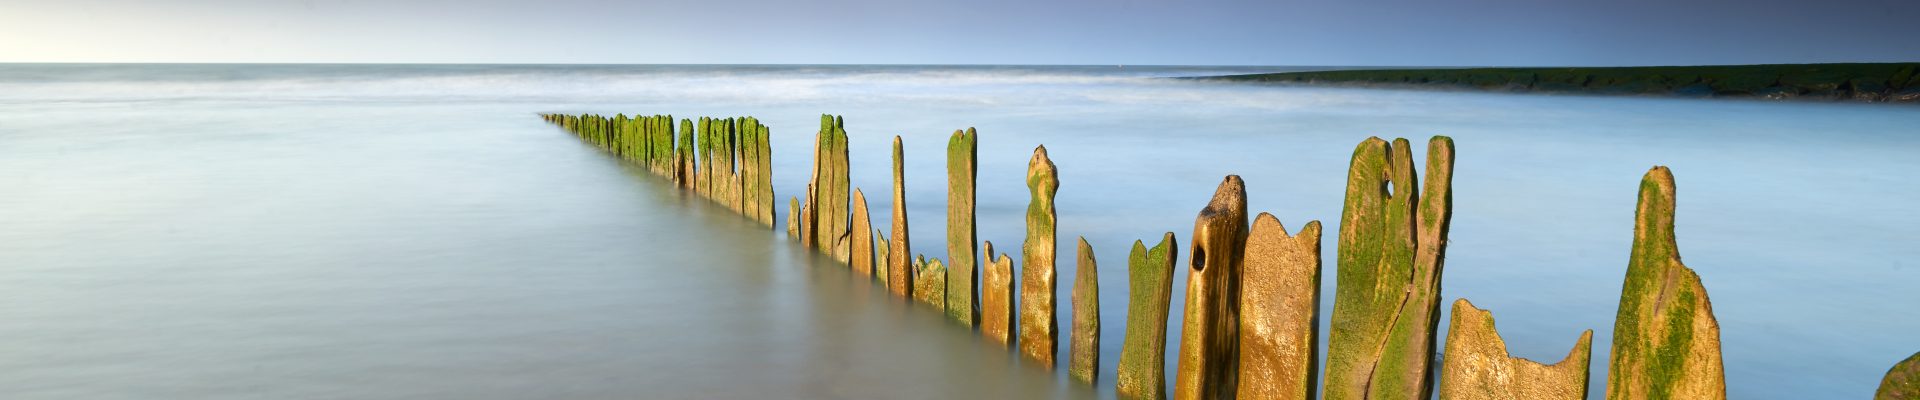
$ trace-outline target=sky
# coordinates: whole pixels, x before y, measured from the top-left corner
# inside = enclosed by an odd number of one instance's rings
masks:
[[[1920,61],[1920,0],[1265,0],[825,0],[610,1],[606,0],[0,0],[0,62],[504,63],[711,64],[1035,64],[1429,66],[1587,66]]]

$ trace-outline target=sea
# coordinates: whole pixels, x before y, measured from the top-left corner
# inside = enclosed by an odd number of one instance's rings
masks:
[[[1739,399],[1868,398],[1890,366],[1920,349],[1920,186],[1904,175],[1920,171],[1920,106],[1883,104],[1611,97],[1266,85],[1172,78],[1339,68],[1189,66],[0,64],[0,399],[1111,398],[1128,306],[1127,253],[1134,242],[1176,234],[1185,266],[1195,217],[1227,174],[1245,179],[1251,213],[1272,212],[1292,231],[1313,220],[1325,225],[1320,338],[1325,344],[1337,282],[1334,252],[1350,155],[1367,137],[1409,138],[1422,156],[1427,138],[1445,134],[1456,141],[1452,223],[1443,272],[1441,342],[1448,304],[1463,297],[1492,313],[1513,356],[1558,363],[1585,329],[1594,333],[1590,398],[1603,398],[1610,338],[1628,261],[1638,181],[1651,166],[1669,166],[1676,177],[1678,249],[1706,286],[1721,330],[1728,393]],[[851,179],[881,219],[891,213],[890,143],[902,137],[912,252],[945,260],[946,140],[955,130],[978,129],[978,237],[1017,255],[1025,234],[1027,159],[1043,144],[1057,166],[1059,359],[1065,360],[1076,239],[1085,238],[1099,263],[1101,340],[1098,382],[1088,387],[1018,356],[931,310],[890,297],[879,285],[787,239],[784,229],[759,227],[543,122],[540,113],[755,117],[771,128],[778,221],[786,221],[786,199],[803,194],[821,114],[843,116],[850,141]],[[1168,373],[1174,370],[1186,282],[1179,268],[1168,326]]]

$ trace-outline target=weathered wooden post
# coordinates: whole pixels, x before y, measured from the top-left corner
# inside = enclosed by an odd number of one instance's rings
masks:
[[[756,223],[760,223],[760,168],[756,163],[760,162],[760,149],[759,143],[760,127],[753,117],[739,117],[739,123],[734,127],[739,127],[737,150],[739,154],[739,172],[736,177],[739,181],[739,214]]]
[[[1295,235],[1290,235],[1283,224],[1273,215],[1261,212],[1255,219],[1247,238],[1242,266],[1239,343],[1240,347],[1238,393],[1239,399],[1316,399],[1316,375],[1319,358],[1318,332],[1320,303],[1319,296],[1322,269],[1320,222],[1310,221]]]
[[[1177,245],[1173,232],[1167,232],[1158,244],[1149,250],[1141,241],[1134,242],[1128,261],[1129,284],[1127,321],[1116,378],[1117,393],[1124,398],[1157,400],[1166,398],[1165,381],[1166,328],[1169,312],[1174,266],[1177,259]]]
[[[769,228],[773,227],[775,222],[774,207],[776,197],[772,182],[772,165],[773,157],[770,142],[770,126],[760,125],[756,122],[757,133],[755,145],[758,150],[755,164],[756,172],[757,201],[760,205],[760,211],[756,214],[756,218]]]
[[[856,273],[862,276],[871,276],[874,266],[873,238],[871,236],[872,230],[865,196],[861,190],[854,189],[852,199],[853,203],[850,247],[851,251],[849,266]]]
[[[1243,183],[1237,175],[1229,175],[1223,180],[1209,204],[1201,211],[1196,219],[1192,240],[1187,292],[1175,389],[1175,399],[1207,399],[1230,398],[1237,393],[1238,319],[1238,288],[1241,259],[1247,235],[1246,197]]]
[[[947,149],[947,157],[949,192],[947,212],[948,221],[947,246],[951,265],[948,270],[947,285],[947,310],[949,317],[966,326],[974,326],[976,322],[976,309],[975,289],[978,279],[975,273],[978,264],[973,255],[979,250],[975,247],[978,242],[975,220],[977,165],[977,136],[973,128],[962,131],[956,130],[950,138]]]
[[[1915,353],[1914,355],[1898,363],[1890,369],[1883,379],[1873,400],[1907,400],[1920,399],[1920,353]]]
[[[1451,210],[1450,184],[1454,153],[1451,138],[1436,136],[1429,141],[1425,185],[1415,178],[1410,142],[1399,138],[1391,145],[1378,138],[1370,138],[1356,147],[1351,164],[1339,238],[1336,294],[1323,398],[1330,400],[1369,399],[1426,399],[1432,396],[1431,368],[1444,249]]]
[[[1583,332],[1571,351],[1562,361],[1553,365],[1545,365],[1522,358],[1510,357],[1505,343],[1497,331],[1490,312],[1476,308],[1466,298],[1454,302],[1440,381],[1440,399],[1445,400],[1502,400],[1506,399],[1583,400],[1587,398],[1592,330]]]
[[[886,261],[889,275],[887,279],[891,285],[890,289],[897,297],[912,298],[913,270],[909,261],[910,250],[908,221],[904,196],[904,177],[902,140],[900,136],[896,136],[893,141],[892,158],[893,180],[893,197],[891,225],[892,241],[889,245],[889,256]]]
[[[702,198],[713,199],[713,184],[719,177],[715,175],[715,171],[712,153],[714,138],[711,118],[702,116],[698,121],[697,140],[697,148],[698,164],[701,170],[700,179],[696,184],[697,192]]]
[[[1069,376],[1077,380],[1091,384],[1097,381],[1099,360],[1100,324],[1099,299],[1097,265],[1093,251],[1084,237],[1079,237],[1077,249],[1076,277],[1072,291],[1072,321],[1073,325],[1069,342]]]
[[[993,244],[988,240],[984,246],[983,283],[981,289],[981,308],[980,331],[989,341],[1005,347],[1013,344],[1012,337],[1015,322],[1013,261],[1005,254],[996,255]]]
[[[1671,172],[1665,167],[1653,167],[1643,178],[1639,190],[1633,246],[1616,319],[1608,373],[1607,398],[1611,400],[1640,399],[1726,399],[1719,330],[1707,292],[1697,274],[1681,262],[1674,230],[1675,188]]]
[[[791,240],[802,241],[800,215],[801,217],[800,203],[799,199],[791,197],[788,208],[787,229],[788,235]]]
[[[820,130],[817,134],[813,191],[817,192],[812,206],[816,211],[815,236],[812,244],[836,260],[847,263],[849,251],[841,241],[849,232],[849,187],[847,137],[842,118],[830,115],[822,115]]]
[[[799,226],[801,242],[808,247],[817,249],[818,221],[818,210],[813,200],[818,198],[816,185],[810,183],[806,188],[808,202],[802,204],[799,214]]]
[[[675,180],[683,188],[691,190],[696,187],[697,177],[697,169],[695,163],[693,133],[695,129],[691,119],[681,119],[678,145],[675,156],[676,164]]]
[[[888,269],[888,262],[891,258],[890,249],[890,240],[883,231],[876,229],[872,231],[873,239],[874,255],[873,262],[875,270],[873,273],[879,284],[883,289],[887,289],[891,293],[892,284],[890,280],[891,273]]]
[[[947,275],[941,260],[936,258],[929,260],[920,255],[917,259],[913,293],[919,301],[938,310],[945,310],[945,279]]]
[[[1029,162],[1027,183],[1030,193],[1030,201],[1027,213],[1027,237],[1023,247],[1022,277],[1019,290],[1020,296],[1019,346],[1025,356],[1046,366],[1053,367],[1057,349],[1058,326],[1056,312],[1055,289],[1056,273],[1055,264],[1057,251],[1055,197],[1059,186],[1056,167],[1050,160],[1044,146],[1038,146]]]

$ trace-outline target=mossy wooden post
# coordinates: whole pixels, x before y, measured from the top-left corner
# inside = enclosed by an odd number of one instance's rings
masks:
[[[1672,174],[1666,167],[1655,167],[1644,176],[1640,186],[1631,256],[1616,317],[1607,383],[1607,398],[1612,400],[1635,399],[1725,399],[1726,395],[1718,325],[1706,290],[1697,274],[1681,262],[1674,231],[1675,189]]]
[[[1255,218],[1247,237],[1242,265],[1239,343],[1240,347],[1238,393],[1239,399],[1317,399],[1315,378],[1319,360],[1318,335],[1322,260],[1321,255],[1321,227],[1319,221],[1310,221],[1295,235],[1290,235],[1283,224],[1272,214],[1262,213]]]
[[[892,286],[890,280],[890,271],[887,270],[887,260],[891,260],[890,247],[890,240],[883,230],[876,229],[871,231],[873,238],[874,255],[873,262],[875,270],[873,273],[879,284],[882,288],[890,291]]]
[[[676,160],[676,181],[684,188],[691,190],[696,187],[697,177],[697,171],[694,153],[694,125],[690,119],[681,119],[679,142],[675,156]]]
[[[604,149],[618,158],[626,159],[625,151],[625,144],[626,132],[629,127],[628,118],[622,113],[618,113],[614,118],[609,121],[609,135],[610,140],[604,145]]]
[[[761,211],[760,206],[758,186],[758,170],[757,165],[759,156],[758,139],[756,138],[759,133],[756,120],[750,117],[741,117],[737,125],[738,133],[737,151],[739,155],[738,169],[737,173],[740,191],[738,195],[739,201],[738,212],[743,216],[756,223],[763,223],[759,217]]]
[[[1920,399],[1920,352],[1915,354],[1893,366],[1883,378],[1873,400],[1909,400]]]
[[[800,239],[802,243],[811,248],[815,246],[817,233],[818,210],[814,208],[815,202],[811,201],[817,198],[817,189],[813,184],[809,184],[806,188],[806,197],[809,201],[801,205],[799,221],[799,229]]]
[[[851,240],[849,246],[851,252],[849,266],[856,273],[862,276],[871,276],[874,266],[873,239],[866,198],[861,190],[855,189],[852,196],[853,207],[852,214]]]
[[[892,187],[891,233],[890,254],[886,261],[891,292],[898,296],[909,299],[912,295],[913,270],[909,260],[910,252],[908,220],[904,195],[904,156],[901,136],[896,136],[893,141],[892,154],[893,188]]]
[[[1459,299],[1453,305],[1444,362],[1440,378],[1440,400],[1502,400],[1506,399],[1583,400],[1587,398],[1592,330],[1583,332],[1568,355],[1559,363],[1546,365],[1509,355],[1504,341],[1497,331],[1490,312],[1476,308],[1467,299]]]
[[[936,258],[929,260],[922,256],[918,256],[915,265],[916,271],[914,275],[915,279],[913,293],[917,300],[938,310],[945,308],[945,283],[946,273],[942,261]]]
[[[948,185],[947,226],[947,250],[952,264],[949,268],[947,280],[947,310],[949,317],[966,326],[976,325],[976,310],[975,287],[978,281],[976,271],[978,264],[974,257],[978,250],[976,246],[978,242],[975,220],[977,165],[977,136],[973,128],[962,131],[957,130],[951,135],[947,148]]]
[[[699,179],[696,183],[696,191],[702,198],[712,199],[712,182],[717,179],[713,166],[712,151],[713,133],[711,119],[707,117],[701,117],[698,121],[696,144],[696,149],[700,171]]]
[[[736,118],[729,118],[720,124],[721,152],[722,158],[720,168],[723,173],[724,177],[721,203],[736,214],[745,215],[744,208],[744,185],[741,174],[740,162],[741,148],[740,144],[742,131],[739,125],[744,121]]]
[[[1187,292],[1174,397],[1178,399],[1208,399],[1231,398],[1236,394],[1239,317],[1239,273],[1247,232],[1246,197],[1243,183],[1237,175],[1229,175],[1220,184],[1210,202],[1197,216],[1191,244]]]
[[[1015,328],[1015,304],[1013,261],[1005,254],[996,255],[992,241],[987,241],[984,246],[983,281],[981,288],[981,306],[980,331],[989,341],[1004,347],[1012,345],[1012,335]]]
[[[802,236],[800,230],[800,220],[801,212],[799,199],[791,197],[788,208],[787,229],[788,235],[791,240],[801,241]]]
[[[1165,381],[1166,327],[1169,314],[1174,267],[1177,257],[1177,244],[1173,232],[1167,232],[1158,244],[1149,250],[1141,241],[1134,242],[1128,261],[1129,284],[1127,321],[1116,378],[1117,394],[1123,398],[1157,400],[1166,398]]]
[[[1056,166],[1052,163],[1044,146],[1038,146],[1030,159],[1027,177],[1030,199],[1026,217],[1027,236],[1023,248],[1023,261],[1020,286],[1019,346],[1026,357],[1048,367],[1054,366],[1057,352],[1058,327],[1055,296],[1057,251],[1055,198],[1059,185]]]
[[[770,142],[770,126],[760,125],[756,122],[757,133],[755,145],[757,149],[756,165],[756,175],[757,201],[760,205],[760,212],[755,216],[761,223],[770,228],[775,224],[774,205],[776,197],[772,182],[772,163],[773,157]]]
[[[1072,290],[1071,304],[1073,325],[1069,342],[1069,376],[1077,380],[1090,384],[1097,381],[1099,360],[1100,324],[1098,278],[1096,261],[1091,247],[1083,237],[1079,237],[1077,249],[1076,276]]]
[[[848,155],[846,144],[847,138],[842,119],[831,115],[822,115],[820,129],[816,137],[814,201],[812,206],[816,211],[814,246],[839,261],[846,262],[848,253],[839,241],[848,235],[849,215],[848,209],[849,197]]]
[[[1441,273],[1451,208],[1450,184],[1454,153],[1451,138],[1436,136],[1428,142],[1424,187],[1415,177],[1410,142],[1400,138],[1391,143],[1371,137],[1356,147],[1350,168],[1339,238],[1336,293],[1323,398],[1330,400],[1367,399],[1430,399],[1432,391],[1431,368],[1437,324]]]

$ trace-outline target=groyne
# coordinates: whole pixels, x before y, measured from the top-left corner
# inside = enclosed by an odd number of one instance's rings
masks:
[[[1443,356],[1436,358],[1443,272],[1452,207],[1453,139],[1438,135],[1427,142],[1423,168],[1415,168],[1411,141],[1367,138],[1353,150],[1336,245],[1331,331],[1319,333],[1323,257],[1320,222],[1313,219],[1291,234],[1278,216],[1263,212],[1249,218],[1244,180],[1228,174],[1197,214],[1187,250],[1187,288],[1172,391],[1166,377],[1171,290],[1180,257],[1175,232],[1166,232],[1153,247],[1135,240],[1127,261],[1127,305],[1118,367],[1111,376],[1118,394],[1125,398],[1374,399],[1534,399],[1585,399],[1590,391],[1592,330],[1581,332],[1564,360],[1550,365],[1510,356],[1489,312],[1456,297]],[[905,200],[902,138],[892,137],[891,219],[877,228],[864,191],[849,184],[848,132],[842,117],[823,115],[812,152],[813,165],[805,192],[787,201],[786,231],[790,238],[843,264],[903,300],[918,303],[1036,366],[1055,368],[1061,328],[1055,296],[1058,227],[1053,199],[1062,187],[1057,166],[1040,145],[1028,161],[1026,232],[1016,267],[1013,257],[976,238],[974,218],[978,133],[971,129],[955,131],[948,144],[947,261],[912,252]],[[1672,172],[1656,165],[1643,175],[1635,208],[1635,228],[1602,389],[1607,399],[1724,399],[1726,395],[1718,325],[1702,278],[1681,262],[1673,221],[1677,195]],[[751,117],[680,119],[662,115],[645,117],[543,114],[545,120],[698,196],[771,229],[775,222],[768,128]],[[1075,381],[1098,386],[1099,291],[1092,246],[1082,238],[1077,243],[1067,342],[1069,376]],[[1889,370],[1880,398],[1915,393],[1920,355]]]

